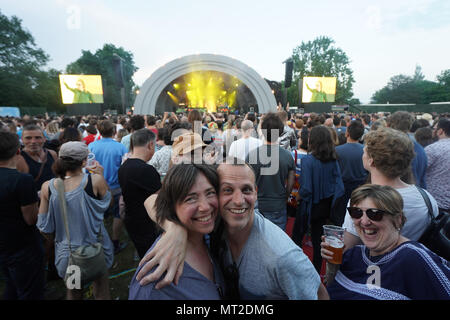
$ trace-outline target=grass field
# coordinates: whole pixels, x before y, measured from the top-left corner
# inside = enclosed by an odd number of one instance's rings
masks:
[[[121,241],[127,241],[129,245],[115,256],[113,265],[109,271],[111,300],[128,300],[128,287],[135,272],[135,269],[140,262],[135,260],[134,256],[135,250],[133,243],[129,239],[124,228],[121,238]],[[47,281],[45,297],[46,300],[61,300],[65,299],[66,293],[66,289],[62,279],[52,280]],[[0,273],[0,299],[3,299],[3,293],[5,286],[5,282],[3,274]],[[92,285],[86,289],[84,295],[87,300],[94,299],[92,295]],[[111,235],[112,217],[105,219],[105,226]]]

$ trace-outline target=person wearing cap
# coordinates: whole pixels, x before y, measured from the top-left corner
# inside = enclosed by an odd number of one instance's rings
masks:
[[[19,172],[16,167],[20,151],[19,139],[16,133],[0,131],[0,264],[5,280],[3,299],[8,300],[43,300],[45,287],[44,258],[44,253],[38,229],[36,227],[38,208],[38,198],[36,185],[31,175]]]
[[[70,242],[73,250],[82,245],[87,245],[97,242],[101,233],[102,242],[106,263],[109,269],[112,265],[114,256],[112,242],[104,225],[104,214],[111,202],[111,193],[105,180],[102,175],[84,173],[83,168],[86,163],[89,150],[84,142],[72,141],[62,145],[59,152],[59,157],[55,162],[53,168],[57,177],[63,179],[67,205],[68,225],[70,232]],[[42,234],[55,242],[55,263],[59,277],[64,278],[68,264],[69,248],[64,223],[60,209],[58,194],[55,183],[55,178],[42,184],[40,205],[37,225]],[[93,292],[96,299],[110,299],[108,275],[106,274],[93,282]],[[67,289],[67,299],[82,299],[82,290]]]
[[[432,126],[433,126],[434,122],[433,124],[433,119],[432,115],[428,113],[424,113],[420,118],[421,119],[426,119],[424,120],[428,121],[429,125]]]

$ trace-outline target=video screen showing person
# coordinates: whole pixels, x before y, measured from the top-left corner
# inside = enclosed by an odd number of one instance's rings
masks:
[[[102,80],[100,75],[59,75],[60,84],[62,99],[63,104],[77,104],[100,103],[104,103],[103,97]]]
[[[336,77],[303,77],[302,101],[303,103],[318,102],[335,102],[336,86]]]

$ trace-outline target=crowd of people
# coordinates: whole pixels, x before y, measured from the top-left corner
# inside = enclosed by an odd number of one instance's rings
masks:
[[[130,285],[129,300],[190,299],[450,299],[450,272],[448,258],[440,256],[418,242],[430,222],[425,194],[430,201],[433,216],[450,211],[450,114],[416,114],[404,111],[392,113],[296,113],[283,110],[262,114],[252,112],[241,115],[221,113],[205,113],[195,110],[178,114],[166,112],[162,115],[42,116],[0,119],[0,263],[6,282],[5,299],[44,299],[46,281],[51,278],[66,279],[71,251],[96,242],[101,243],[107,269],[127,245],[133,246],[140,263]],[[343,262],[331,277],[321,275],[323,261],[331,258],[323,237],[323,226],[332,224],[345,227]],[[92,284],[95,299],[110,299],[108,272],[103,272]],[[382,283],[374,288],[366,285],[368,277],[367,266],[379,267]],[[82,299],[84,289],[67,286],[67,299]],[[309,240],[312,246],[312,258],[308,257],[302,249]],[[104,220],[112,217],[112,229],[108,232]],[[292,231],[288,232],[288,218],[294,221]]]

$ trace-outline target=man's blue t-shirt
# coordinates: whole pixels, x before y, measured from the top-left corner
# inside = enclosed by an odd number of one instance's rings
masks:
[[[363,150],[363,145],[359,143],[346,143],[336,147],[336,152],[338,156],[338,161],[341,171],[342,179],[345,184],[356,182],[363,182],[366,180],[368,172],[364,168],[362,160]]]
[[[414,146],[415,157],[413,159],[411,164],[414,177],[415,177],[415,184],[420,187],[426,190],[425,174],[427,166],[427,156],[424,149],[418,142],[414,141],[413,140]]]
[[[122,162],[122,158],[128,151],[124,145],[116,141],[111,138],[102,138],[101,140],[97,140],[89,144],[88,149],[95,154],[95,159],[103,166],[104,170],[104,176],[111,190],[115,189],[120,188],[118,177],[118,171],[120,167]]]

